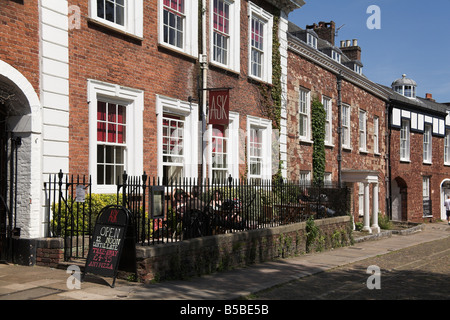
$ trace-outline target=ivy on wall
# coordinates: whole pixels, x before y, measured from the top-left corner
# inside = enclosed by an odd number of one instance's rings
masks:
[[[323,185],[325,169],[325,125],[326,113],[322,103],[318,99],[313,99],[311,106],[311,118],[313,146],[313,180],[314,184],[319,186]]]
[[[272,41],[272,84],[260,83],[259,88],[261,100],[260,104],[262,112],[272,121],[274,129],[280,129],[282,89],[281,84],[281,55],[279,50],[280,46],[278,35],[280,12],[277,12],[274,16],[273,26]]]

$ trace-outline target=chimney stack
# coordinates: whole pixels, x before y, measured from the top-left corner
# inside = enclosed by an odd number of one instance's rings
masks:
[[[341,45],[340,50],[352,61],[361,61],[361,49],[358,45],[358,43],[357,39],[353,39],[351,42],[351,40],[341,41]]]
[[[426,93],[426,99],[431,101],[434,102],[435,102],[435,98],[434,100],[431,93]]]
[[[316,24],[306,26],[307,29],[313,29],[313,31],[315,31],[319,38],[325,40],[329,42],[334,46],[335,44],[335,32],[336,34],[335,27],[335,23],[334,21],[326,22],[321,21],[318,25]]]

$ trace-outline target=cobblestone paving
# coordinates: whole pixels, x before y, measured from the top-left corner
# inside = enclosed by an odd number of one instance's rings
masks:
[[[450,237],[442,240],[433,241],[368,259],[297,280],[252,295],[249,299],[288,300],[341,300],[364,299],[377,299],[390,300],[395,299],[446,300],[450,299]],[[367,280],[373,275],[367,271],[369,266],[378,266],[380,270],[380,289],[368,289]],[[376,284],[372,277],[368,282]]]

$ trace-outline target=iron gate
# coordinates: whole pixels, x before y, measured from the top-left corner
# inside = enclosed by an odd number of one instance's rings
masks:
[[[0,102],[0,261],[5,262],[14,262],[12,237],[20,235],[20,229],[16,227],[17,215],[17,155],[17,151],[21,144],[21,137],[15,137],[13,133],[8,130],[6,110],[4,104]]]
[[[44,190],[46,195],[47,207],[46,215],[47,227],[47,237],[60,237],[64,239],[64,260],[68,261],[72,259],[85,258],[88,252],[90,238],[95,224],[91,214],[91,181],[90,177],[82,176],[66,175],[60,170],[59,174],[50,175],[48,182],[44,182]]]

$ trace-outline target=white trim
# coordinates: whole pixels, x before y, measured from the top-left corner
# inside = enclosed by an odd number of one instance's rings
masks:
[[[300,87],[299,89],[298,96],[299,97],[298,102],[298,111],[297,115],[298,119],[298,130],[299,140],[303,142],[310,143],[312,143],[311,138],[312,135],[311,130],[311,101],[310,96],[311,92],[308,90],[304,88]],[[303,132],[300,132],[300,125],[301,120],[300,116],[302,115],[307,117],[306,122],[305,134],[303,136]],[[301,97],[302,93],[305,93],[306,113],[302,113],[300,107],[302,102]]]
[[[359,126],[359,151],[363,153],[367,153],[368,152],[367,147],[367,138],[368,134],[367,125],[367,114],[366,110],[360,109],[359,110],[358,118]],[[361,128],[361,116],[363,116],[363,128]],[[361,138],[362,133],[363,135],[363,141]]]
[[[241,139],[239,123],[239,113],[230,111],[229,114],[229,123],[228,127],[225,131],[228,138],[228,149],[231,153],[228,153],[228,173],[235,179],[239,178],[239,172],[240,154],[239,154]],[[208,125],[207,130],[204,137],[207,141],[207,146],[205,152],[205,156],[208,167],[208,177],[212,177],[212,125]]]
[[[143,0],[125,0],[125,21],[124,26],[120,25],[99,17],[96,15],[97,1],[95,0],[89,0],[89,15],[90,19],[108,27],[112,28],[125,33],[128,33],[137,37],[142,38],[143,36]]]
[[[250,159],[250,130],[253,126],[258,129],[262,129],[262,160],[261,177],[254,177],[255,178],[260,178],[264,180],[271,179],[272,175],[272,121],[267,119],[260,118],[251,116],[247,116],[247,159]],[[250,174],[250,168],[248,164],[248,175],[249,179],[253,177]]]
[[[248,74],[250,78],[252,78],[269,83],[272,83],[272,54],[273,20],[273,15],[256,5],[252,2],[248,2],[248,36],[249,34],[248,43]],[[252,51],[251,40],[251,22],[254,15],[261,19],[264,23],[264,31],[263,38],[264,36],[263,47],[262,74],[261,78],[252,74],[251,69],[251,55]]]
[[[409,120],[404,119],[401,121],[400,138],[400,144],[399,148],[400,156],[400,161],[405,162],[409,162],[410,160],[410,143],[411,145],[410,138],[410,124]],[[402,146],[401,148],[402,135],[403,125],[405,122],[405,134],[407,135],[405,138],[405,140],[407,144],[405,147],[405,154],[406,155],[402,156]]]
[[[184,178],[198,178],[198,169],[199,159],[198,155],[199,141],[198,132],[199,132],[198,109],[198,105],[172,98],[160,95],[156,95],[156,106],[157,128],[157,173],[159,178],[162,179],[163,175],[162,126],[163,112],[170,112],[181,115],[185,117],[184,144]]]
[[[178,48],[178,47],[165,42],[164,41],[164,35],[163,0],[158,0],[158,44],[172,50],[197,58],[198,54],[198,0],[193,0],[185,1],[185,10],[184,14],[185,18],[183,22],[183,48]]]
[[[213,14],[214,6],[211,1],[210,8],[210,64],[213,65],[224,68],[229,69],[238,73],[240,72],[240,6],[241,8],[240,0],[222,0],[229,4],[229,14],[230,12],[229,21],[229,41],[228,54],[227,58],[228,62],[227,64],[223,64],[219,62],[213,60],[214,54],[214,48],[213,44],[214,38],[214,27]]]
[[[18,226],[22,228],[21,236],[25,238],[35,238],[44,236],[43,223],[45,215],[42,207],[44,200],[42,190],[44,179],[42,175],[42,164],[43,160],[42,153],[42,107],[38,96],[33,87],[26,77],[16,69],[4,61],[0,60],[0,83],[5,79],[16,86],[16,90],[21,92],[24,96],[29,109],[27,114],[21,116],[13,117],[10,121],[18,121],[15,123],[9,123],[16,134],[20,136],[22,133],[26,133],[23,138],[23,143],[19,150],[30,147],[27,151],[19,152],[18,157],[19,164],[29,164],[29,189],[23,189],[19,191],[22,195],[27,197],[27,203],[25,204],[29,209],[22,213],[21,221],[18,221]]]
[[[342,111],[345,109],[348,109],[347,118],[346,117],[347,126],[345,126],[346,129],[347,127],[347,133],[345,136],[345,132],[346,131],[342,130],[342,138],[343,139],[342,144],[342,148],[347,150],[351,150],[351,106],[347,104],[342,104]],[[342,112],[342,124],[343,130],[344,128],[344,112]]]
[[[113,193],[117,191],[116,186],[97,186],[97,103],[98,99],[102,98],[120,102],[125,104],[127,109],[127,142],[126,147],[127,149],[125,162],[126,166],[125,170],[130,176],[143,174],[143,120],[144,92],[141,90],[129,88],[96,80],[88,79],[88,92],[87,94],[89,106],[89,171],[92,177],[92,193]]]
[[[325,128],[326,132],[325,133],[325,140],[324,142],[326,146],[334,147],[333,138],[333,105],[332,100],[330,97],[326,96],[322,96],[322,104],[325,108],[325,103],[323,102],[327,101],[328,108],[325,109],[326,115],[325,122],[328,126],[328,131],[326,125]]]

